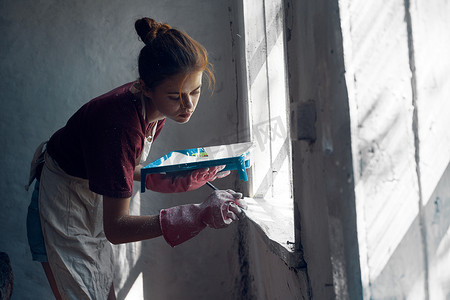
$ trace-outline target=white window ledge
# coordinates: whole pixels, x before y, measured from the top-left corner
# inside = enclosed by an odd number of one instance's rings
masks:
[[[246,210],[246,214],[251,223],[253,223],[270,250],[277,255],[291,268],[300,268],[304,266],[303,254],[299,251],[295,249],[295,236],[294,225],[293,200],[289,198],[283,199],[283,197],[270,199],[254,198],[244,197],[245,200],[248,205],[248,209]]]

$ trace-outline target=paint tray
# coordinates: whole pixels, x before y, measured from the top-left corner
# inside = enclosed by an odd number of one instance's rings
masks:
[[[227,166],[221,171],[233,170],[237,170],[241,180],[248,181],[246,169],[250,167],[250,151],[253,146],[251,141],[246,143],[241,143],[225,145],[205,147],[173,151],[152,162],[141,169],[141,192],[145,192],[146,175],[153,173],[167,173],[185,171],[223,165]]]

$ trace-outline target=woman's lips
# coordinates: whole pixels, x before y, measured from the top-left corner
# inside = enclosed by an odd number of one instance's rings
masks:
[[[181,116],[183,118],[189,118],[192,114],[192,112],[186,112],[188,113],[183,113],[178,116]]]

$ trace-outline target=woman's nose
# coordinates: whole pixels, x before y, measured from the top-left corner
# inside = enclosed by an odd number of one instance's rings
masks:
[[[186,94],[182,94],[181,100],[182,98],[181,105],[184,108],[191,108],[193,107],[193,103],[191,98],[190,96]]]

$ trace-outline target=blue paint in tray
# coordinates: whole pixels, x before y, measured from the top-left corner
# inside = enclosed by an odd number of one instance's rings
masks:
[[[241,143],[225,145],[206,147],[195,148],[173,151],[152,162],[141,169],[141,193],[145,192],[145,181],[147,175],[153,173],[165,173],[185,171],[223,165],[227,166],[221,171],[233,170],[237,170],[241,180],[248,181],[246,170],[251,166],[250,154],[254,143],[248,142],[246,143]]]

